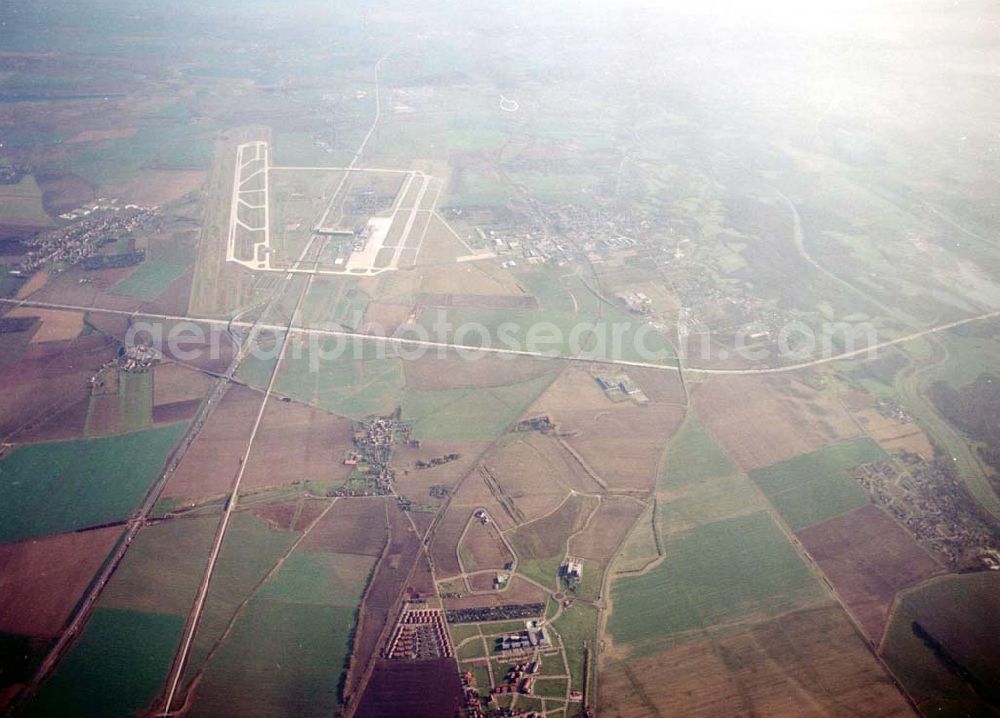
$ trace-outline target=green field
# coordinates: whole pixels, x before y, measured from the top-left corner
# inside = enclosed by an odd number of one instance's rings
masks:
[[[660,485],[664,489],[672,489],[707,479],[725,477],[736,473],[737,469],[723,453],[709,433],[696,419],[689,417],[678,431],[670,444]]]
[[[613,563],[615,571],[633,571],[640,570],[653,560],[659,557],[660,551],[656,534],[659,530],[658,525],[654,525],[654,508],[652,504],[645,509],[626,539],[620,551]],[[656,514],[661,513],[657,505]]]
[[[333,715],[338,705],[338,685],[348,657],[357,609],[375,563],[374,557],[318,551],[297,550],[288,555],[277,572],[259,587],[215,656],[207,664],[203,680],[198,689],[193,715],[216,716]],[[240,583],[249,586],[248,579],[279,558],[275,551],[285,545],[281,539],[267,537],[262,531],[289,539],[298,534],[286,532],[280,535],[242,516],[242,537],[264,554],[253,570],[246,572]],[[227,558],[231,575],[240,557],[246,561],[248,548],[236,546]]]
[[[207,562],[219,520],[216,516],[172,520],[144,527],[134,541],[101,596],[100,607],[143,611],[186,616],[190,610]]]
[[[105,185],[125,183],[146,167],[154,166],[161,169],[208,169],[212,149],[211,134],[213,129],[210,123],[173,122],[139,127],[133,136],[106,142],[73,158],[71,169],[98,185]]]
[[[480,632],[477,624],[449,624],[448,628],[451,640],[454,645],[457,645],[467,638],[480,636]]]
[[[33,175],[26,175],[16,184],[0,185],[0,216],[5,224],[49,227],[55,224],[45,211],[42,202],[42,191]]]
[[[567,685],[567,679],[556,678],[558,679],[537,680],[535,684],[533,694],[543,698],[565,698]],[[548,661],[555,661],[552,657]]]
[[[348,607],[355,607],[359,604],[369,576],[376,562],[373,557],[360,555],[297,551],[290,555],[277,574],[262,587],[256,596],[277,601],[304,601]]]
[[[925,706],[925,715],[960,716],[996,716],[987,706],[1000,706],[1000,603],[996,600],[1000,587],[1000,573],[982,572],[938,579],[900,595],[900,603],[883,641],[883,655],[896,676],[913,696]],[[923,638],[914,633],[914,623],[918,623],[926,634]]]
[[[823,448],[784,462],[750,472],[751,477],[768,497],[793,530],[809,527],[868,503],[864,491],[852,475],[853,469],[862,464],[886,459],[886,454],[870,439],[862,438]]]
[[[813,576],[768,513],[762,511],[697,527],[672,539],[667,546],[665,560],[647,573],[639,576],[625,576],[616,580],[612,589],[614,609],[608,621],[608,631],[616,643],[648,644],[662,648],[662,639],[686,631],[706,628],[751,614],[776,615],[820,598],[822,594]]]
[[[402,419],[413,422],[413,436],[422,440],[487,440],[496,438],[511,424],[520,417],[528,405],[544,391],[552,381],[552,375],[546,374],[523,382],[505,386],[476,389],[455,389],[435,391],[407,391],[404,395],[402,405]]]
[[[73,716],[81,718],[129,718],[143,711],[160,692],[183,629],[183,617],[108,609],[98,609],[91,617],[79,640],[21,714],[26,718],[57,716]]]
[[[737,469],[721,451],[707,430],[694,419],[689,416],[668,449],[666,464],[657,488],[658,506],[657,526],[661,536],[665,538],[703,524],[711,523],[737,514],[766,509],[766,504],[752,483],[744,476],[737,473]]]
[[[661,535],[668,543],[675,534],[732,516],[767,509],[766,502],[750,480],[743,475],[737,474],[718,478],[705,479],[699,482],[686,485],[681,492],[661,501],[658,505]]]
[[[28,445],[20,447],[0,462],[0,541],[12,541],[58,533],[125,519],[138,505],[158,475],[168,454],[186,428],[185,422],[112,437]]]
[[[152,426],[152,402],[153,374],[149,371],[142,372],[118,372],[118,396],[95,394],[91,395],[84,432],[87,437],[109,434],[138,431]],[[101,417],[100,421],[95,421],[95,417]]]
[[[265,388],[269,385],[274,368],[277,363],[278,355],[282,350],[282,346],[284,339],[284,333],[280,332],[276,337],[270,337],[263,339],[259,339],[254,351],[250,351],[240,364],[237,370],[237,376],[249,385],[260,388]]]
[[[552,625],[562,640],[569,666],[569,673],[573,689],[582,691],[584,686],[584,643],[593,649],[596,641],[598,612],[592,607],[578,602],[563,613]],[[592,674],[594,653],[592,651],[590,671]],[[547,662],[555,660],[550,657]]]
[[[483,658],[487,656],[487,650],[482,640],[477,641],[472,641],[459,648],[456,649],[456,656],[459,661],[469,660]]]
[[[242,512],[234,516],[227,532],[208,593],[199,627],[192,645],[186,673],[188,678],[202,666],[212,647],[224,632],[240,604],[251,596],[260,583],[280,558],[285,555],[299,535],[295,532],[272,530],[267,522],[250,513]]]
[[[338,705],[337,686],[347,656],[355,618],[355,608],[255,598],[237,622],[233,631],[208,667],[196,693],[195,704],[190,715],[214,718],[292,715],[300,717],[333,715]]]
[[[120,377],[121,420],[123,429],[127,432],[152,425],[152,395],[153,375],[151,371],[143,372],[125,372]]]
[[[156,261],[145,261],[134,271],[114,285],[111,290],[112,293],[126,296],[146,302],[152,301],[164,291],[170,284],[183,275],[190,265],[176,262]]]
[[[306,347],[298,354],[295,345],[289,350],[277,382],[277,390],[305,403],[309,403],[335,413],[359,419],[375,414],[389,414],[399,406],[401,392],[406,383],[401,359],[390,357],[380,358],[373,355],[375,344],[365,342],[357,360],[354,359],[354,344],[342,348],[342,353],[336,354],[336,339],[313,339],[313,348]]]

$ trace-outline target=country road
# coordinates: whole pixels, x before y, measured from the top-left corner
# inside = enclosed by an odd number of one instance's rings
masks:
[[[180,646],[175,656],[168,678],[164,701],[159,716],[172,716],[171,708],[182,682],[192,644],[196,635],[214,573],[234,510],[238,502],[240,486],[253,451],[253,447],[290,344],[291,329],[295,324],[313,281],[310,275],[300,291],[294,308],[286,325],[282,326],[265,324],[259,321],[253,324],[250,332],[239,353],[242,357],[254,344],[255,336],[264,329],[282,331],[282,346],[270,375],[269,381],[254,422],[230,492],[192,609],[188,617]],[[351,162],[351,168],[358,162],[380,119],[379,81],[378,69],[388,55],[384,55],[375,63],[376,113],[372,125]],[[313,248],[316,234],[304,247],[291,269],[296,269],[306,260]],[[265,317],[283,298],[285,288],[283,283],[260,316]],[[333,197],[340,191],[346,179],[346,173]],[[288,271],[284,282],[291,280],[295,273]],[[332,206],[332,201],[323,216],[324,221]],[[181,705],[188,704],[186,698]]]

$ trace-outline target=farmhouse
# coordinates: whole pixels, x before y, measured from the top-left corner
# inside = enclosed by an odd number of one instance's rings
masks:
[[[582,560],[570,558],[567,558],[567,561],[560,567],[560,575],[566,578],[571,579],[578,580],[582,579],[583,564]]]

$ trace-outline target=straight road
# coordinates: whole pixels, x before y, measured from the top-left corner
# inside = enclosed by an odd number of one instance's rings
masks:
[[[490,346],[485,347],[404,337],[387,337],[346,330],[303,327],[295,324],[283,325],[149,313],[24,300],[0,299],[0,303],[14,306],[111,314],[162,321],[184,321],[200,324],[239,328],[255,328],[272,331],[286,331],[290,334],[300,334],[368,341],[401,347],[419,347],[435,349],[447,349],[480,353],[530,357],[544,359],[553,359],[581,363],[627,366],[675,371],[679,369],[677,365],[661,363],[609,358],[557,355],[551,353]],[[1000,309],[940,325],[890,340],[879,342],[864,348],[799,363],[775,367],[739,369],[715,369],[687,366],[679,367],[686,373],[706,375],[753,375],[786,373],[861,356],[972,323],[1000,317]]]

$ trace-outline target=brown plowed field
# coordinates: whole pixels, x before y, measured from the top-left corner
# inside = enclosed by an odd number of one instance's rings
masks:
[[[459,546],[459,552],[464,567],[467,572],[487,569],[502,569],[508,562],[512,562],[514,558],[504,543],[492,521],[484,525],[478,520],[473,517]]]
[[[579,456],[589,469],[612,489],[651,490],[656,481],[656,471],[665,448],[683,419],[683,407],[675,403],[668,387],[651,381],[648,375],[644,377],[654,395],[672,398],[666,402],[651,401],[645,405],[639,405],[630,400],[613,402],[607,396],[590,373],[581,369],[573,368],[564,372],[525,413],[525,417],[549,415],[564,435],[567,443]]]
[[[694,391],[694,405],[698,416],[729,455],[743,470],[751,470],[789,459],[829,444],[858,436],[859,431],[847,412],[834,397],[822,394],[803,384],[786,377],[726,377],[714,378]]]
[[[77,337],[83,329],[84,314],[80,312],[43,309],[28,307],[18,307],[8,312],[5,316],[10,318],[29,317],[37,317],[41,322],[41,327],[33,334],[31,343],[40,343],[56,341],[68,341]]]
[[[484,592],[495,590],[494,584],[495,572],[481,573],[468,576],[468,584],[471,590]]]
[[[386,499],[375,497],[339,499],[302,542],[301,546],[302,550],[319,550],[377,556],[382,552],[386,539]],[[299,528],[303,526],[300,519]]]
[[[166,359],[180,361],[192,368],[220,374],[227,369],[235,353],[235,345],[229,334],[219,327],[209,327],[205,325],[199,325],[205,334],[197,342],[190,332],[178,335],[177,342],[164,341],[163,352]],[[163,336],[168,339],[178,322],[166,321],[162,323]]]
[[[568,538],[582,527],[588,516],[598,503],[596,498],[577,495],[572,495],[554,512],[538,520],[523,525],[507,536],[520,560],[541,559],[560,556],[564,553]]]
[[[570,453],[553,438],[534,433],[524,432],[511,437],[494,453],[484,459],[484,463],[493,473],[506,495],[510,497],[523,514],[525,521],[531,521],[553,510],[565,497],[570,490],[581,492],[596,492],[602,488],[586,472]]]
[[[420,448],[404,445],[396,447],[393,454],[393,464],[397,470],[396,486],[399,493],[411,499],[418,504],[438,504],[442,500],[430,496],[429,491],[432,486],[453,486],[464,476],[476,466],[477,460],[487,445],[485,442],[442,442],[424,441]],[[422,469],[416,469],[417,460],[427,461],[457,452],[461,458],[438,466]]]
[[[563,372],[529,408],[525,413],[525,417],[548,415],[566,431],[573,431],[576,427],[571,424],[563,426],[569,415],[585,410],[595,411],[604,410],[616,406],[607,397],[591,374],[583,369],[573,367]]]
[[[436,514],[434,512],[424,511],[411,511],[410,516],[417,528],[418,532],[421,536],[424,536],[429,528]]]
[[[417,661],[379,659],[355,715],[359,718],[450,718],[459,714],[463,704],[463,699],[457,664],[453,658],[442,658]]]
[[[89,393],[88,381],[104,363],[114,357],[116,351],[107,338],[99,335],[93,335],[66,342],[58,342],[34,345],[27,349],[19,361],[12,365],[0,367],[0,437],[25,424],[31,418],[44,414],[50,418],[54,413],[46,410],[62,410],[87,397]]]
[[[639,516],[643,513],[646,507],[637,501],[622,497],[608,496],[603,498],[600,505],[591,518],[586,531],[572,538],[569,545],[569,554],[578,557],[604,564],[611,560],[621,543],[630,532]]]
[[[603,480],[610,489],[653,490],[657,477],[657,471],[662,455],[685,417],[683,407],[664,404],[651,404],[643,406],[622,402],[615,406],[617,410],[590,414],[580,411],[569,416],[569,423],[579,428],[580,433],[566,439],[567,443],[578,453],[587,466]]]
[[[349,695],[358,688],[360,674],[379,647],[378,641],[386,622],[395,618],[393,610],[397,600],[410,585],[410,573],[417,561],[420,550],[420,540],[413,531],[404,513],[394,504],[388,505],[390,544],[385,554],[378,563],[367,592],[360,613],[360,621],[355,637],[352,664],[345,693]]]
[[[31,298],[36,301],[70,305],[129,311],[136,311],[142,303],[132,298],[108,292],[116,283],[135,271],[136,266],[96,270],[84,270],[78,267],[71,268],[57,276],[54,276]],[[88,280],[82,284],[81,280]]]
[[[260,394],[243,386],[233,385],[226,392],[205,423],[202,429],[164,489],[163,496],[192,500],[228,493],[238,470],[262,399]]]
[[[95,189],[93,185],[78,175],[71,173],[40,173],[35,176],[43,194],[43,204],[47,212],[54,215],[62,213],[79,207],[89,202],[95,198]]]
[[[252,449],[241,486],[244,490],[283,485],[301,481],[347,480],[351,469],[343,464],[344,453],[352,447],[352,421],[299,403],[272,401],[268,403]],[[256,395],[258,402],[263,398]]]
[[[907,531],[875,505],[868,504],[822,523],[799,531],[797,536],[810,554],[814,558],[858,620],[871,640],[878,642],[884,629],[888,611],[897,592],[944,571],[943,567],[923,549]]]
[[[89,398],[85,397],[68,406],[38,425],[33,425],[19,432],[12,438],[20,442],[48,441],[75,438],[83,436],[89,407]]]
[[[301,495],[296,499],[260,506],[254,509],[254,514],[268,522],[274,531],[304,531],[335,499],[319,499]],[[355,553],[346,551],[339,551],[326,545],[311,544],[313,550],[319,549],[333,553]]]
[[[114,546],[122,531],[120,526],[91,531],[63,534],[25,542],[0,545],[0,631],[31,636],[47,637],[56,635],[64,624],[84,591]]]
[[[637,367],[627,367],[627,373],[640,387],[649,400],[654,403],[671,403],[684,405],[685,401],[684,388],[676,371]]]
[[[459,563],[456,549],[467,521],[473,510],[471,507],[462,507],[452,504],[434,529],[434,536],[429,548],[438,579],[442,579],[462,573]]]
[[[610,663],[602,674],[598,704],[600,715],[605,718],[638,718],[676,716],[715,718],[722,716],[812,717],[861,716],[872,718],[914,715],[905,701],[838,606],[792,613],[763,623],[710,632],[705,638],[683,644],[659,654]]]

